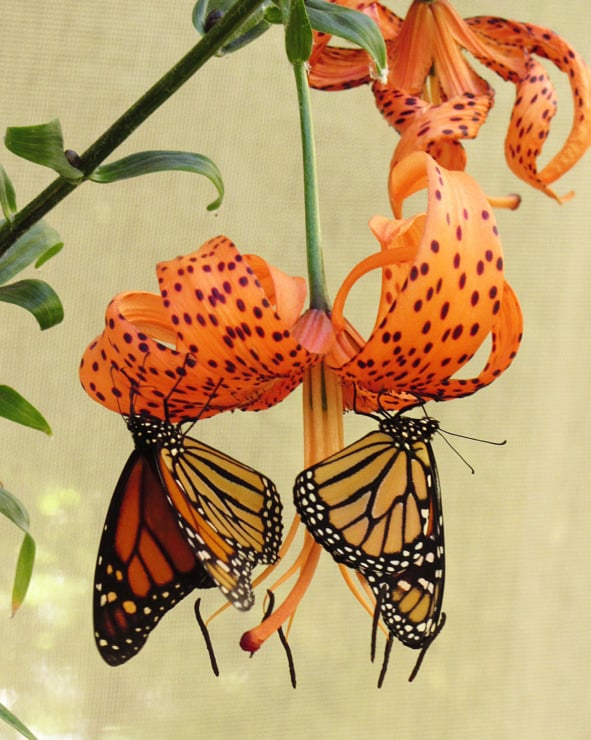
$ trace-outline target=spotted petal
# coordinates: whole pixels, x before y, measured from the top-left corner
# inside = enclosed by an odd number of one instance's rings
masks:
[[[110,409],[124,414],[146,412],[173,422],[214,414],[224,410],[266,408],[280,401],[301,382],[304,368],[317,361],[317,357],[300,346],[289,331],[299,314],[305,297],[305,284],[301,278],[291,278],[257,258],[242,256],[228,238],[220,236],[207,242],[195,253],[159,264],[157,270],[162,296],[143,292],[130,292],[119,295],[107,307],[105,331],[87,348],[81,363],[80,376],[83,387],[96,400]],[[289,317],[290,324],[277,312],[281,306]]]
[[[278,403],[301,382],[304,368],[318,361],[317,357],[303,348],[294,338],[290,331],[303,306],[305,298],[305,282],[300,278],[292,278],[269,266],[262,260],[241,255],[229,239],[220,236],[205,243],[197,253],[158,264],[157,273],[164,304],[176,329],[177,348],[195,355],[199,366],[207,367],[209,372],[223,379],[222,388],[228,387],[234,398],[234,408],[261,409]],[[284,309],[289,318],[289,324],[278,311]]]
[[[162,398],[169,394],[185,369],[186,357],[172,348],[175,336],[160,296],[145,292],[128,292],[117,295],[108,305],[105,317],[105,331],[91,343],[84,353],[80,367],[80,379],[83,387],[92,398],[111,410],[124,414],[143,411],[162,416]],[[132,388],[138,388],[139,395],[132,394]],[[172,415],[171,421],[181,421]],[[210,386],[210,397],[215,386]]]
[[[527,57],[525,74],[516,80],[506,68],[495,66],[494,58],[480,60],[506,79],[512,79],[517,85],[516,100],[506,141],[506,154],[509,165],[518,176],[560,201],[564,199],[556,195],[548,186],[559,178],[577,162],[591,144],[591,71],[581,56],[563,39],[551,30],[540,26],[491,17],[475,17],[466,19],[466,23],[482,38],[512,47],[523,49],[522,53],[533,54],[549,60],[566,75],[571,89],[574,110],[571,130],[565,142],[544,168],[538,173],[535,162],[541,151],[550,130],[550,123],[556,104],[556,96],[551,82],[546,72],[531,56]],[[527,146],[531,153],[522,161],[525,145],[518,151],[517,146],[524,137],[528,141]]]
[[[392,161],[393,166],[415,150],[425,151],[447,169],[464,170],[466,162],[466,157],[463,147],[458,143],[462,139],[472,139],[476,137],[481,126],[485,121],[493,102],[492,95],[475,95],[468,93],[436,105],[426,103],[418,97],[407,95],[376,82],[373,87],[378,107],[391,125],[401,134],[401,138],[395,150]]]
[[[436,398],[442,399],[463,397],[469,395],[491,383],[505,371],[512,362],[516,355],[521,342],[523,327],[523,318],[518,300],[510,285],[505,281],[503,287],[500,309],[491,331],[491,349],[485,367],[477,377],[466,379],[453,379],[441,382]]]
[[[521,324],[514,329],[515,311],[502,312],[503,297],[513,295],[509,288],[505,290],[502,250],[493,213],[486,198],[474,180],[464,173],[446,171],[425,153],[415,152],[391,170],[390,195],[395,221],[376,216],[369,224],[383,247],[381,253],[371,256],[358,265],[347,279],[335,300],[333,318],[336,331],[343,331],[343,304],[352,285],[370,269],[382,268],[382,289],[377,318],[370,338],[348,362],[332,365],[344,379],[374,393],[409,393],[424,397],[442,398],[459,394],[451,379],[473,356],[488,336],[494,331],[494,355],[490,358],[489,374],[478,383],[490,382],[494,373],[507,365],[507,353],[512,357],[516,349],[507,350],[506,341],[521,332]],[[402,219],[402,206],[407,197],[426,186],[428,197],[427,212],[408,219]]]

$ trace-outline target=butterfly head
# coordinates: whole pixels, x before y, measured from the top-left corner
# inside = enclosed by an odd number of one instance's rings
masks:
[[[183,435],[178,426],[174,425],[167,421],[145,414],[136,414],[124,417],[128,428],[132,435],[136,446],[143,448],[148,447],[160,449],[165,448],[171,451],[177,449],[182,450]]]
[[[380,430],[385,433],[391,435],[396,441],[399,446],[405,449],[409,449],[418,442],[429,442],[433,437],[439,428],[439,422],[431,417],[415,418],[404,416],[398,414],[394,416],[386,416],[380,419]]]

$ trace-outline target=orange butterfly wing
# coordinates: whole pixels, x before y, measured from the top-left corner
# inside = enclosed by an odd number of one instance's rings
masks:
[[[300,517],[312,535],[336,560],[364,574],[394,575],[406,569],[419,557],[427,536],[434,526],[433,518],[437,505],[435,501],[439,495],[434,462],[428,441],[438,426],[433,419],[416,419],[396,416],[381,421],[379,431],[372,432],[330,457],[305,470],[297,477],[294,488],[294,501]]]
[[[193,552],[181,530],[160,479],[152,450],[137,445],[121,475],[112,497],[100,543],[95,575],[94,606],[94,625],[97,648],[105,661],[113,666],[122,664],[138,652],[164,614],[195,588],[210,588],[215,585]]]

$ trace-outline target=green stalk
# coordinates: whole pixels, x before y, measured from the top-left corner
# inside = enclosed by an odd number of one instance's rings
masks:
[[[295,75],[298,97],[303,158],[307,264],[310,292],[310,307],[327,312],[330,308],[330,302],[327,289],[321,243],[317,174],[310,99],[310,94],[304,62],[295,62],[293,66]]]
[[[167,100],[209,60],[262,4],[262,0],[238,0],[223,17],[197,44],[133,105],[81,155],[82,163],[79,167],[87,176],[146,120],[155,110]],[[0,229],[0,257],[25,232],[74,190],[79,185],[60,176],[20,211],[16,214],[10,223],[6,222]]]

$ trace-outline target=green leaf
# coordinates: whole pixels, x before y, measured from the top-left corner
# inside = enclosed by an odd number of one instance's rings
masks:
[[[270,28],[270,24],[266,19],[266,11],[271,5],[271,0],[265,0],[260,6],[230,38],[217,54],[219,56],[236,51],[256,39]],[[214,25],[220,21],[228,10],[235,4],[237,0],[199,0],[194,7],[192,15],[193,25],[201,35],[205,35]]]
[[[55,254],[64,244],[55,230],[43,221],[39,221],[17,240],[0,258],[0,285],[5,283],[33,262],[43,262],[46,254],[50,252],[50,256]]]
[[[58,118],[47,123],[39,125],[7,128],[5,139],[5,146],[15,154],[28,160],[51,168],[68,180],[76,182],[84,178],[84,173],[69,163],[65,155],[62,131]]]
[[[13,220],[14,215],[17,211],[16,196],[14,187],[4,168],[0,164],[0,206],[2,209],[5,219],[9,221]]]
[[[221,204],[224,193],[224,186],[221,173],[213,161],[206,156],[190,152],[153,150],[133,154],[115,162],[97,167],[88,178],[93,181],[100,183],[110,183],[115,181],[163,171],[187,171],[207,177],[217,189],[220,198],[206,206],[208,210],[216,210]]]
[[[35,558],[36,547],[35,542],[30,534],[26,533],[23,540],[19,553],[16,569],[12,593],[12,616],[14,616],[24,601],[31,580]]]
[[[0,385],[0,416],[15,422],[43,432],[49,435],[51,434],[51,428],[41,413],[17,392],[9,386]]]
[[[4,705],[0,703],[0,717],[4,722],[12,727],[16,730],[23,736],[29,740],[37,740],[36,736],[9,710]]]
[[[318,31],[344,39],[366,50],[372,57],[376,65],[378,75],[382,80],[387,74],[387,57],[384,39],[376,23],[364,13],[323,0],[305,0],[312,28]]]
[[[17,497],[2,487],[0,487],[0,512],[24,532],[25,534],[29,532],[29,518],[27,510]]]
[[[38,321],[41,330],[47,329],[61,322],[64,316],[63,307],[59,298],[53,289],[43,281],[35,279],[26,279],[0,287],[0,301],[15,304],[29,311]]]
[[[35,556],[36,545],[29,531],[29,518],[28,513],[22,503],[15,496],[0,486],[0,512],[23,531],[25,535],[19,552],[12,595],[12,614],[14,615],[23,602],[31,580]]]
[[[312,29],[306,8],[303,0],[291,0],[289,7],[289,15],[287,25],[285,31],[285,39],[287,55],[291,64],[297,64],[307,61],[312,51],[313,39]]]
[[[35,264],[35,268],[40,268],[44,263],[48,261],[63,249],[64,244],[61,241],[50,248],[36,260]]]

